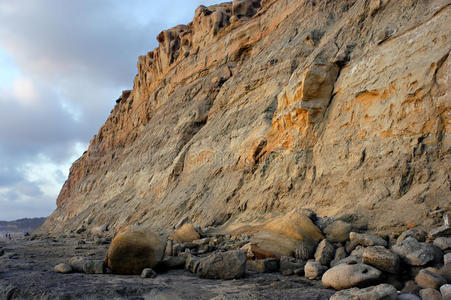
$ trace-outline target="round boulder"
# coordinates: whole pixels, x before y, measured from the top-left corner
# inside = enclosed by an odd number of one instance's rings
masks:
[[[348,264],[341,264],[334,267],[325,272],[322,278],[322,282],[324,286],[328,288],[331,287],[335,289],[340,290],[362,285],[369,283],[378,279],[382,272],[368,265],[359,263],[350,263]]]
[[[138,227],[132,226],[117,234],[117,235],[113,240],[107,253],[105,260],[106,265],[116,274],[131,275],[137,275],[141,274],[142,270],[146,268],[154,268],[161,260],[164,253],[165,245],[156,234],[148,230]]]

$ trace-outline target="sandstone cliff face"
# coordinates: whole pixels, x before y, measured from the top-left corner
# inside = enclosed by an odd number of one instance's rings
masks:
[[[88,229],[108,225],[112,231],[134,223],[149,225],[158,230],[167,231],[184,217],[203,226],[222,226],[229,229],[247,223],[254,223],[297,208],[312,208],[321,215],[341,216],[346,213],[367,223],[371,230],[386,231],[412,223],[429,226],[436,222],[434,211],[449,208],[451,155],[451,100],[450,89],[451,1],[390,0],[351,0],[329,1],[289,0],[241,0],[197,9],[192,23],[167,30],[158,35],[159,47],[138,59],[138,70],[133,90],[124,92],[104,125],[92,140],[87,152],[75,162],[57,200],[58,207],[40,230],[47,232],[59,232],[84,226]]]

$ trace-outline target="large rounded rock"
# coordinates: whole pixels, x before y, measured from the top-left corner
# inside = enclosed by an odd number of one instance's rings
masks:
[[[116,274],[130,274],[139,275],[144,268],[154,268],[161,260],[164,253],[165,245],[155,233],[138,227],[130,227],[117,234],[117,235],[113,240],[107,253],[105,260],[107,266]]]
[[[359,300],[363,299],[374,300],[397,300],[397,293],[396,288],[391,285],[387,284],[381,284],[379,285],[362,289],[356,288],[349,289],[337,292],[329,300]]]
[[[366,284],[376,280],[380,277],[381,271],[377,270],[377,269],[365,264],[358,264],[341,264],[334,267],[325,272],[322,278],[322,282],[324,286],[328,288],[331,287],[338,290],[345,289]]]

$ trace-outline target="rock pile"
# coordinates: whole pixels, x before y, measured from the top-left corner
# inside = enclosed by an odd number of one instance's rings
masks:
[[[287,276],[294,275],[303,276],[311,280],[320,280],[325,287],[340,290],[330,299],[448,299],[450,291],[451,263],[450,235],[444,234],[437,236],[437,228],[428,233],[419,227],[407,230],[398,235],[382,236],[361,232],[352,231],[355,226],[342,220],[332,220],[304,214],[310,221],[290,215],[287,220],[302,220],[301,223],[290,224],[278,217],[271,220],[262,226],[253,228],[253,234],[225,234],[213,233],[212,228],[202,229],[190,223],[182,224],[166,242],[166,249],[163,249],[163,243],[157,235],[143,228],[131,227],[116,235],[111,244],[104,262],[74,256],[69,262],[55,266],[55,271],[60,273],[83,272],[89,274],[115,273],[122,274],[135,274],[145,278],[154,278],[157,272],[183,268],[202,278],[215,279],[240,279],[248,273],[260,273],[279,272]],[[286,238],[291,241],[284,246],[262,249],[255,242],[255,236],[262,238],[261,231],[254,228],[273,229],[267,236],[275,240]],[[286,245],[292,245],[294,233],[302,233],[303,240],[298,239],[297,250],[291,251],[291,255],[280,255],[276,250],[287,251]],[[274,223],[274,219],[284,225],[285,230],[276,230],[277,226],[266,226]],[[314,247],[312,235],[321,236],[322,240]]]

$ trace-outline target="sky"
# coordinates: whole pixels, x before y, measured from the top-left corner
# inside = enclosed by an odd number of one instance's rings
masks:
[[[120,0],[0,0],[0,220],[14,220],[19,218],[48,216],[56,207],[56,198],[68,174],[70,166],[87,148],[90,140],[107,118],[122,90],[133,88],[137,57],[146,53],[157,46],[156,36],[161,31],[179,24],[186,24],[192,20],[196,6],[222,2],[218,0],[173,0],[169,1],[149,0],[124,1]]]

